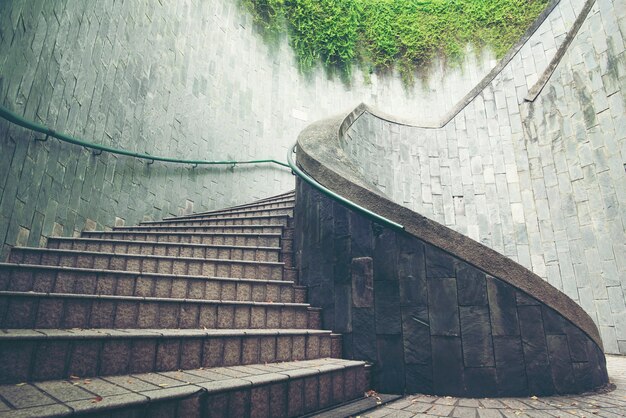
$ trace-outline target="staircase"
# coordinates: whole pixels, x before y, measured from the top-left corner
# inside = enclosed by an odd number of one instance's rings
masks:
[[[59,416],[70,415],[200,417],[281,417],[304,415],[363,396],[368,385],[364,362],[341,360],[341,336],[320,328],[320,310],[306,304],[306,289],[297,285],[297,272],[293,265],[293,192],[285,194],[228,209],[170,218],[129,227],[117,227],[112,231],[86,231],[78,238],[49,238],[47,248],[13,248],[7,263],[0,263],[0,416]]]

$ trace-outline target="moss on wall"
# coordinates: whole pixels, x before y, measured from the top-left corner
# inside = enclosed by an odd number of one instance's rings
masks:
[[[407,85],[413,83],[415,72],[428,63],[436,56],[442,56],[453,63],[461,57],[468,44],[478,50],[486,46],[494,50],[499,57],[506,52],[547,5],[548,0],[307,0],[241,0],[242,4],[251,12],[254,20],[262,30],[267,39],[275,39],[282,33],[289,32],[290,43],[295,52],[302,71],[307,72],[320,62],[328,69],[349,77],[354,64],[361,66],[366,72],[383,72],[396,66]]]

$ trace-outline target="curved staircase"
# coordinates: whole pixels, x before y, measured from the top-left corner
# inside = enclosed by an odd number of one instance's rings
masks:
[[[368,385],[364,362],[341,360],[341,336],[320,329],[320,310],[306,304],[306,289],[297,285],[297,274],[293,264],[293,218],[294,192],[218,211],[194,214],[105,231],[86,231],[78,238],[49,238],[47,248],[12,248],[8,262],[0,265],[0,416],[36,416],[95,415],[99,416],[260,417],[300,416],[362,396]]]

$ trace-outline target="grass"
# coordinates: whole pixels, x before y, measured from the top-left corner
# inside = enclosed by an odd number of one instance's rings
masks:
[[[411,85],[418,70],[429,64],[437,56],[444,57],[448,62],[455,63],[461,60],[468,44],[477,51],[489,46],[499,58],[513,45],[547,5],[548,0],[295,0],[240,0],[268,41],[277,40],[282,34],[287,33],[301,70],[306,74],[320,62],[329,70],[350,79],[354,66],[358,65],[366,72],[384,72],[397,67],[406,85]]]

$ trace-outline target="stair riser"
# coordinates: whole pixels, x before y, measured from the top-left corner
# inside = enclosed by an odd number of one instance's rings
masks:
[[[210,394],[202,398],[205,411],[209,411],[210,418],[217,418],[240,417],[244,418],[255,417],[263,418],[278,417],[294,417],[309,413],[351,400],[362,396],[368,388],[368,384],[363,367],[351,367],[345,369],[302,378],[293,378],[283,382],[243,389]]]
[[[170,298],[184,298],[193,299],[293,303],[306,303],[306,290],[302,288],[294,288],[291,283],[279,284],[261,282],[214,280],[202,278],[182,278],[101,272],[71,272],[55,270],[44,270],[15,267],[0,267],[0,291],[12,291],[50,293],[65,293],[76,294]]]
[[[286,227],[290,226],[289,218],[281,216],[272,217],[246,217],[231,219],[233,218],[224,219],[214,218],[203,220],[179,220],[167,222],[156,222],[148,224],[141,224],[144,226],[210,226],[251,225],[281,225]]]
[[[285,209],[293,209],[296,200],[291,199],[273,203],[263,204],[243,206],[226,209],[211,211],[199,212],[187,215],[176,217],[175,216],[165,217],[164,220],[167,220],[181,218],[190,218],[209,215],[220,214],[241,213],[258,211],[262,210]]]
[[[0,343],[0,384],[18,383],[26,381],[41,381],[57,379],[66,379],[70,376],[85,377],[172,371],[183,369],[197,369],[203,367],[221,367],[289,361],[311,360],[331,356],[331,334],[315,335],[183,337],[161,338],[102,338],[68,339],[55,338],[13,341]]]
[[[171,232],[182,233],[225,233],[229,234],[246,233],[261,233],[282,234],[284,227],[280,226],[273,226],[253,225],[251,226],[201,226],[191,227],[169,226],[154,226],[150,227],[144,226],[116,227],[113,229],[116,231],[139,233],[146,232],[167,233]]]
[[[196,328],[219,329],[262,329],[266,328],[283,329],[315,329],[312,325],[319,325],[318,314],[304,307],[272,305],[255,306],[245,305],[184,302],[150,301],[143,302],[101,299],[58,297],[21,297],[0,295],[0,313],[3,313],[0,328],[15,329],[27,329],[31,328],[50,329],[94,328],[169,329],[192,329]]]
[[[257,237],[241,235],[234,235],[170,234],[125,233],[91,232],[84,231],[81,235],[87,238],[140,241],[189,244],[218,245],[255,246],[276,247],[280,247],[280,237],[276,236],[272,237],[265,237],[261,236]]]
[[[96,241],[74,240],[64,239],[62,240],[52,238],[48,240],[47,248],[124,254],[134,254],[176,257],[207,258],[237,260],[279,262],[279,258],[280,250],[251,249],[233,248],[221,248],[201,246],[188,246],[173,244],[151,244],[127,242]]]
[[[228,260],[198,260],[167,258],[151,258],[118,254],[67,253],[51,251],[42,251],[17,248],[13,248],[9,258],[10,262],[32,264],[113,270],[183,275],[194,275],[272,280],[283,280],[283,266],[251,263],[244,263]]]
[[[178,217],[166,218],[161,221],[147,221],[141,223],[143,224],[162,223],[166,223],[178,220],[206,220],[223,217],[232,217],[241,218],[261,216],[267,216],[286,215],[293,216],[293,207],[277,207],[279,208],[259,209],[238,210],[228,211],[223,211],[212,213],[196,214]]]

